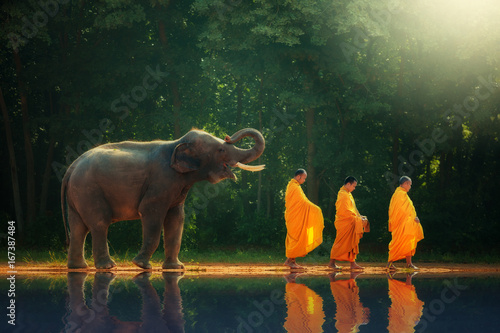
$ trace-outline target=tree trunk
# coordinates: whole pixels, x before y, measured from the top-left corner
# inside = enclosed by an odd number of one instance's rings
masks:
[[[439,189],[441,193],[442,193],[446,185],[445,181],[446,177],[445,172],[446,174],[446,154],[443,150],[440,154],[439,175],[439,185],[440,183]]]
[[[453,151],[450,151],[446,153],[445,152],[441,152],[440,159],[439,174],[440,182],[440,188],[441,194],[445,192],[446,187],[448,187],[451,179],[451,176],[453,168]]]
[[[339,114],[339,118],[341,123],[341,131],[339,137],[339,146],[342,147],[344,142],[345,135],[347,124],[347,120],[345,120],[338,102],[336,99],[335,102]]]
[[[52,171],[52,167],[51,166],[53,161],[54,153],[55,141],[56,143],[55,136],[51,135],[48,152],[47,155],[47,159],[46,163],[45,170],[42,182],[42,187],[40,195],[40,200],[39,215],[46,215],[47,204],[48,198],[50,179]]]
[[[52,164],[54,156],[55,144],[56,143],[55,136],[51,132],[49,127],[49,134],[50,138],[44,175],[43,175],[41,191],[40,196],[40,200],[39,215],[46,215],[48,196],[49,191],[50,179],[52,171]],[[49,90],[48,95],[49,99],[49,103],[50,115],[54,115],[54,108],[52,98],[52,94]]]
[[[15,209],[16,219],[17,224],[19,232],[22,233],[24,228],[24,220],[20,192],[17,170],[17,166],[11,129],[10,125],[10,121],[6,105],[1,87],[0,88],[0,106],[2,110],[5,126],[6,137],[9,154],[9,162],[10,166]]]
[[[397,121],[396,123],[396,127],[393,132],[392,141],[393,141],[392,148],[392,172],[394,175],[398,175],[398,167],[399,161],[398,163],[399,145],[399,125]]]
[[[22,80],[22,69],[21,60],[18,52],[13,51],[16,68],[16,72],[18,80],[19,91],[20,97],[23,125],[24,141],[26,160],[27,202],[27,227],[35,220],[36,216],[35,189],[35,181],[34,158],[31,141],[30,128],[30,122],[28,112],[28,106],[27,97],[23,81]]]
[[[243,95],[243,90],[241,80],[242,79],[238,79],[236,82],[237,86],[237,106],[236,125],[237,126],[236,130],[237,130],[241,129],[239,128],[241,124],[243,107],[242,103]]]
[[[274,193],[275,192],[270,190],[272,189],[270,187],[267,192],[267,207],[266,216],[268,219],[271,218],[272,206],[272,193]]]
[[[170,81],[172,97],[173,97],[173,102],[174,134],[174,139],[177,139],[181,137],[180,112],[182,104],[182,100],[180,96],[178,83],[174,77]],[[166,56],[167,61],[168,65],[173,63],[170,58],[168,54],[169,49],[168,40],[166,32],[165,22],[162,20],[158,20],[158,28],[159,38],[164,52]]]
[[[177,83],[174,79],[171,83],[172,87],[173,101],[174,126],[174,139],[177,139],[181,137],[180,115],[180,111],[182,103],[181,99],[179,95],[178,87]]]
[[[258,175],[258,183],[257,202],[257,212],[260,212],[261,208],[262,194],[262,172],[259,172]],[[261,159],[259,156],[258,163],[259,164],[261,164]]]
[[[259,130],[262,134],[262,119],[263,97],[263,78],[261,74],[260,86],[259,97],[260,104],[259,111]],[[259,213],[261,208],[262,188],[262,172],[258,173],[257,204],[257,212]],[[258,162],[259,166],[261,163],[261,157],[259,157]]]
[[[306,128],[308,148],[307,155],[307,163],[308,183],[307,187],[308,197],[310,201],[316,204],[318,203],[319,195],[319,180],[316,174],[316,170],[314,164],[316,149],[314,139],[314,128],[315,108],[307,108],[306,113]]]
[[[337,193],[335,190],[335,186],[339,184],[335,184],[334,179],[331,179],[328,186],[330,190],[330,197],[326,214],[326,217],[332,221],[334,221],[336,208],[335,205],[337,197]]]
[[[404,46],[401,46],[400,51],[401,56],[399,73],[396,103],[393,104],[395,111],[395,127],[393,132],[393,136],[392,163],[393,174],[398,174],[398,167],[399,163],[398,158],[399,151],[400,117],[402,113],[402,107],[403,85],[404,69],[405,59]]]

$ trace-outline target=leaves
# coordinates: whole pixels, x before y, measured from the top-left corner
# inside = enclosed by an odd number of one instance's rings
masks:
[[[2,4],[1,42],[7,47],[0,49],[2,87],[14,130],[13,139],[19,160],[24,163],[20,94],[12,52],[15,43],[22,61],[22,76],[28,93],[29,121],[37,168],[37,191],[40,191],[46,162],[67,165],[83,151],[103,141],[173,139],[196,126],[221,138],[247,126],[256,128],[266,135],[267,147],[258,164],[268,165],[260,175],[241,172],[237,183],[231,183],[188,218],[188,244],[237,243],[241,241],[268,246],[281,243],[284,238],[284,189],[296,168],[314,168],[314,176],[303,187],[313,189],[328,221],[334,221],[336,193],[346,175],[355,175],[361,183],[354,195],[361,211],[379,226],[385,225],[392,182],[383,176],[391,173],[394,179],[407,172],[414,180],[413,198],[426,230],[426,240],[433,244],[488,243],[475,229],[499,236],[498,193],[493,185],[498,183],[500,103],[498,89],[499,32],[498,9],[490,0],[465,11],[466,3],[421,1],[417,2],[352,0],[252,1],[197,0],[181,2],[153,0],[139,3],[129,0],[104,0],[65,4],[30,36],[24,36],[35,13],[43,10],[37,2]],[[50,191],[53,225],[59,224],[59,179],[51,172]],[[379,227],[362,240],[376,243],[387,239],[386,229]],[[443,242],[440,238],[446,225],[462,230]],[[189,210],[199,204],[200,195],[192,192],[186,204]],[[56,141],[53,158],[48,154],[51,137]],[[22,40],[15,41],[9,33],[17,33]],[[10,212],[10,203],[0,209]],[[2,175],[10,172],[5,164]],[[22,163],[19,174],[26,174]]]

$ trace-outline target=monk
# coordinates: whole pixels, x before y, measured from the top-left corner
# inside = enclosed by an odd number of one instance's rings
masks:
[[[344,184],[339,190],[336,203],[336,214],[335,218],[336,238],[331,250],[330,261],[327,266],[335,270],[342,268],[336,265],[336,260],[343,261],[350,261],[351,270],[364,268],[356,264],[355,260],[359,251],[359,242],[365,232],[369,232],[369,224],[366,216],[362,216],[358,211],[353,197],[351,193],[357,187],[357,178],[350,176],[345,179]]]
[[[307,177],[307,172],[303,169],[298,169],[295,174],[288,184],[286,191],[285,202],[286,207],[285,216],[287,232],[286,241],[286,260],[284,265],[294,269],[299,269],[303,267],[296,263],[295,258],[299,257],[303,257],[321,244],[323,240],[322,233],[324,226],[324,221],[321,208],[309,201],[303,191],[300,185],[304,183]]]
[[[394,261],[406,259],[406,268],[419,269],[412,262],[412,258],[415,254],[417,243],[424,238],[423,229],[417,216],[416,211],[412,202],[408,195],[408,191],[411,189],[412,183],[411,178],[404,176],[399,179],[399,186],[395,191],[391,199],[389,209],[389,224],[388,229],[392,234],[392,239],[389,245],[389,255],[387,267],[390,270],[395,270],[396,268],[393,264]]]

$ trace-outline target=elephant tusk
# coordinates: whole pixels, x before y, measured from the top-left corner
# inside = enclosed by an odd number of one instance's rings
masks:
[[[260,165],[252,166],[240,163],[241,162],[237,162],[236,165],[238,167],[244,170],[250,171],[254,172],[263,170],[265,167],[265,165]]]

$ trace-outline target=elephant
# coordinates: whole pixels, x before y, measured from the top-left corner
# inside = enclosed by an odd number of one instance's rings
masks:
[[[92,238],[92,253],[96,269],[110,269],[116,266],[115,262],[111,259],[107,242],[108,227],[113,223],[120,221],[142,219],[142,247],[132,262],[140,268],[151,269],[150,258],[159,245],[162,228],[164,232],[164,257],[163,269],[184,269],[184,265],[178,260],[184,224],[184,203],[189,190],[196,182],[207,180],[214,184],[225,179],[237,180],[231,169],[235,167],[251,171],[261,171],[265,166],[251,166],[246,164],[259,158],[265,149],[265,139],[259,131],[247,127],[222,140],[200,129],[193,129],[177,140],[171,141],[158,140],[147,142],[126,141],[115,143],[108,143],[91,149],[79,156],[68,168],[63,178],[61,188],[61,206],[68,250],[68,269],[87,268],[83,250],[86,237],[90,231]],[[255,142],[253,147],[246,149],[238,148],[233,144],[245,137],[251,137]]]

